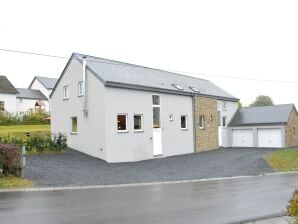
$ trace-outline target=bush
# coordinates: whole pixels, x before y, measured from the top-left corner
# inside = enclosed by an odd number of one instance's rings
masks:
[[[1,143],[0,144],[0,169],[1,169],[3,174],[9,176],[7,175],[11,174],[15,175],[17,172],[17,170],[21,168],[20,160],[21,152],[19,147],[13,144]]]
[[[291,199],[290,199],[288,207],[287,206],[288,215],[291,216],[298,218],[298,190],[296,190],[293,194]]]
[[[45,124],[49,124],[49,120],[47,119],[49,116],[49,114],[45,112],[39,111],[41,112],[34,112],[18,113],[14,114],[6,112],[0,112],[0,126],[15,125],[28,125]]]
[[[34,153],[53,152],[61,152],[67,148],[67,140],[66,136],[61,134],[56,135],[52,135],[48,134],[46,135],[42,134],[44,135],[34,135],[30,137],[24,138],[16,137],[12,137],[8,136],[0,138],[1,141],[5,143],[11,143],[16,145],[20,147],[22,146],[26,146],[26,151],[30,154]]]

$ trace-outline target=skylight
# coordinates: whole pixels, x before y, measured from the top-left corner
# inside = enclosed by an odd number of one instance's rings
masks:
[[[180,86],[176,84],[172,84],[173,86],[179,90],[183,90],[184,89]]]
[[[189,87],[192,91],[197,92],[199,93],[200,91],[195,87]]]

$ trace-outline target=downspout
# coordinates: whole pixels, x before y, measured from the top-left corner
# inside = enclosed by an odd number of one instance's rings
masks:
[[[195,102],[196,96],[194,93],[192,96],[192,102],[193,118],[193,138],[194,148],[194,152],[196,152],[196,144],[197,146],[196,141],[197,141],[196,136],[196,123],[195,110],[196,112],[195,107]]]
[[[88,57],[84,56],[83,57],[83,63],[82,72],[83,76],[82,78],[83,84],[82,88],[83,86],[83,94],[84,92],[83,101],[83,112],[85,117],[89,116],[88,115],[88,98],[87,91],[88,93],[87,88],[87,79],[86,66],[87,62],[86,64],[86,58]]]

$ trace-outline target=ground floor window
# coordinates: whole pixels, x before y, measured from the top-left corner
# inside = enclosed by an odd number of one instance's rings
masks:
[[[117,117],[117,131],[120,132],[124,132],[128,130],[127,127],[127,114],[118,114]]]
[[[224,116],[222,118],[222,125],[223,127],[227,127],[227,118],[228,117]]]
[[[185,129],[184,130],[188,128],[187,125],[188,127],[187,121],[188,123],[187,119],[187,115],[182,115],[181,118],[181,129]]]
[[[4,111],[4,101],[0,101],[0,111]]]
[[[77,117],[72,117],[71,120],[71,132],[73,133],[77,133],[78,131]]]
[[[205,127],[205,119],[204,115],[200,115],[199,118],[199,127],[200,129],[204,129]]]
[[[137,131],[143,131],[143,115],[139,114],[135,114],[134,117],[134,130]]]

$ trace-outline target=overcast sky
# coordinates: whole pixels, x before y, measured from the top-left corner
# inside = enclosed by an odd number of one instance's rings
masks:
[[[275,103],[298,103],[298,1],[278,0],[255,0],[183,1],[141,0],[109,1],[52,1],[17,1],[12,0],[0,2],[0,48],[4,48],[63,56],[70,56],[73,51],[92,55],[166,70],[179,71],[198,77],[208,79],[240,99],[246,105],[252,102],[256,96],[261,94],[271,96]],[[16,87],[27,87],[35,75],[54,77],[58,78],[67,61],[62,59],[25,55],[0,51],[0,74],[7,76]],[[265,82],[213,77],[218,76],[230,76],[242,78],[273,80],[281,80],[294,83]]]

